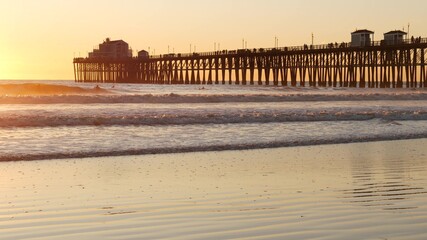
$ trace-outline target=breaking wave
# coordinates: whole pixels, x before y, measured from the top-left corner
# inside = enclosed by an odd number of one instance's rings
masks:
[[[179,153],[214,151],[243,150],[271,148],[307,146],[318,145],[381,141],[385,141],[427,138],[427,133],[426,122],[420,122],[405,124],[404,128],[397,131],[392,129],[401,123],[395,122],[379,122],[375,120],[371,122],[362,123],[362,125],[372,125],[370,130],[362,131],[358,133],[353,132],[349,129],[339,127],[336,133],[332,134],[309,134],[299,131],[286,137],[271,136],[270,138],[263,137],[255,142],[251,141],[247,141],[239,142],[239,137],[235,140],[230,140],[230,134],[236,134],[232,132],[217,133],[223,137],[215,136],[218,138],[224,138],[222,143],[216,143],[206,142],[206,136],[194,137],[193,141],[176,141],[172,144],[164,144],[161,146],[157,143],[147,141],[142,138],[133,139],[141,144],[127,146],[125,142],[124,145],[119,147],[107,140],[106,147],[100,147],[102,139],[97,139],[92,143],[86,143],[88,146],[75,151],[66,148],[61,150],[61,143],[54,143],[50,142],[45,144],[56,150],[37,152],[22,150],[24,151],[5,154],[0,153],[0,161],[24,161],[31,160],[62,159],[118,156]],[[255,139],[260,137],[255,131],[251,136]],[[352,124],[343,124],[338,123],[335,127],[340,126],[348,126]],[[158,137],[168,142],[163,134]],[[421,130],[417,131],[416,127],[421,127]],[[259,135],[263,129],[261,127]]]
[[[110,92],[98,86],[92,88],[85,88],[77,86],[69,86],[52,84],[34,83],[24,83],[22,84],[0,84],[0,95],[2,99],[11,100],[11,101],[19,99],[39,99],[48,98],[54,96],[75,95],[106,94]]]
[[[349,106],[344,103],[337,102],[335,106],[325,106],[307,107],[306,103],[298,107],[297,103],[285,104],[269,103],[248,107],[244,104],[222,109],[218,104],[206,106],[190,104],[173,106],[167,105],[151,106],[130,104],[106,106],[99,106],[89,109],[61,109],[62,105],[52,109],[27,109],[7,111],[0,111],[0,128],[21,127],[49,127],[72,126],[108,126],[149,125],[153,126],[170,125],[217,124],[292,122],[339,121],[357,121],[379,119],[391,121],[414,120],[427,120],[427,105],[425,101],[420,101],[419,106],[360,106]],[[364,101],[364,105],[369,104]]]
[[[104,93],[99,95],[97,91],[81,89],[83,92],[92,94],[80,95],[67,94],[57,95],[38,95],[34,96],[26,95],[4,95],[0,96],[0,104],[93,104],[97,103],[101,104],[134,103],[165,103],[169,104],[184,103],[216,103],[239,102],[279,102],[336,101],[365,101],[388,100],[427,100],[427,92],[418,92],[401,94],[396,92],[374,93],[363,93],[353,94],[349,93],[343,94],[330,94],[329,92],[317,94],[298,93],[292,92],[288,93],[274,94],[178,94],[174,93],[162,94],[112,94]]]

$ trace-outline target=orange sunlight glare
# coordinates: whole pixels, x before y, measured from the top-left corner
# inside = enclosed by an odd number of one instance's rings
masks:
[[[48,84],[34,84],[26,83],[24,84],[0,84],[0,95],[5,96],[5,95],[12,96],[31,96],[64,95],[76,95],[99,94],[104,94],[109,93],[109,91],[101,88],[97,87],[90,89],[78,87],[64,86],[60,85]]]
[[[4,79],[9,76],[10,76],[9,71],[10,66],[9,65],[5,58],[1,55],[0,56],[0,79]]]

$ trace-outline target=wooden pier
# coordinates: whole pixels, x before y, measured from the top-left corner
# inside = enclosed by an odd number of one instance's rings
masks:
[[[184,54],[169,54],[139,58],[114,59],[98,58],[74,58],[74,65],[75,82],[106,83],[175,84],[221,84],[301,86],[381,88],[416,88],[427,87],[426,56],[427,38],[418,38],[387,46],[384,42],[372,42],[371,46],[357,47],[352,47],[350,43],[319,45],[265,49],[238,49],[240,50]]]

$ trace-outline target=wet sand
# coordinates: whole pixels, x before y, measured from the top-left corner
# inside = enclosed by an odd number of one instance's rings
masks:
[[[256,150],[116,157],[0,163],[0,239],[220,239],[427,239],[427,139],[412,140]]]

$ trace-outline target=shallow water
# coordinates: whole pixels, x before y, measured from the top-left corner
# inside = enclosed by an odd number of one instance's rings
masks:
[[[391,121],[374,119],[369,121],[331,121],[295,122],[274,123],[208,124],[145,126],[147,125],[135,126],[85,126],[63,127],[25,128],[17,130],[13,128],[0,129],[0,161],[11,160],[30,160],[83,157],[153,154],[207,151],[218,150],[234,150],[327,144],[403,139],[427,138],[427,121]]]
[[[141,156],[0,163],[1,172],[0,177],[0,233],[2,239],[156,239],[162,238],[185,239],[231,239],[235,238],[254,239],[427,239],[427,213],[427,139],[400,141],[300,147],[262,150],[215,152]]]

